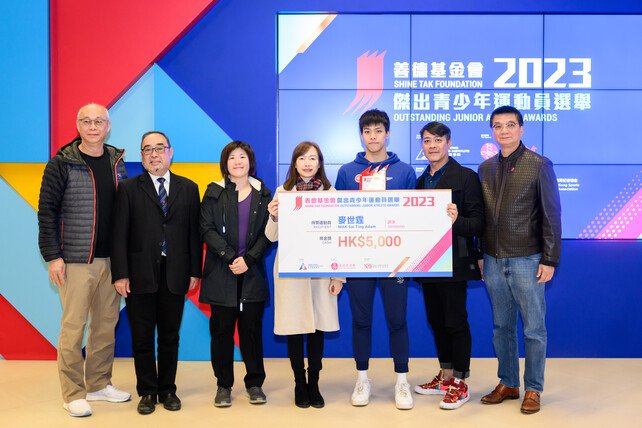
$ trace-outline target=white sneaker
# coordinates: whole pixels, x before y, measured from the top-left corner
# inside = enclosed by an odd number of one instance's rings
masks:
[[[370,393],[370,383],[368,379],[363,380],[359,379],[356,383],[354,390],[351,397],[351,404],[354,406],[365,406],[369,403]]]
[[[86,399],[78,399],[67,403],[63,403],[63,408],[69,412],[70,416],[77,417],[81,417],[90,416],[92,413],[91,408],[89,404]]]
[[[106,387],[100,390],[95,392],[87,393],[86,398],[87,401],[106,401],[114,403],[117,403],[129,401],[131,399],[131,395],[124,391],[119,390],[111,385],[107,385]]]
[[[412,395],[410,391],[410,385],[406,382],[402,382],[395,385],[395,401],[397,409],[405,410],[412,409],[414,405]]]

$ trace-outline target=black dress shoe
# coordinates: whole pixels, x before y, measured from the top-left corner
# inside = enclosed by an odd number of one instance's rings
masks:
[[[172,393],[159,394],[159,402],[163,403],[165,409],[172,411],[176,411],[181,409],[181,400],[177,397],[175,393],[171,392]]]
[[[156,399],[156,394],[142,396],[137,408],[139,414],[145,415],[153,413],[155,411]]]

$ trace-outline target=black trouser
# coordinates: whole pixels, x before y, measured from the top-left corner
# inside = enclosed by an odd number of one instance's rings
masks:
[[[244,379],[245,387],[262,386],[266,376],[263,361],[262,328],[262,319],[265,303],[261,302],[243,303],[241,311],[239,307],[228,307],[216,305],[211,305],[210,329],[211,337],[211,354],[212,364],[217,381],[217,385],[230,389],[234,383],[233,365],[234,361],[234,334],[236,322],[238,321],[239,344],[242,357],[245,364],[247,374]]]
[[[324,343],[324,332],[317,330],[313,333],[307,334],[308,371],[313,372],[319,372],[322,368],[322,362]],[[295,372],[305,370],[304,359],[304,334],[287,335],[287,348],[292,368]]]
[[[178,360],[179,332],[182,319],[185,296],[172,294],[167,287],[166,274],[166,266],[163,259],[160,268],[160,279],[157,292],[142,294],[129,294],[126,300],[126,305],[132,337],[132,344],[137,382],[137,391],[139,396],[172,393],[176,392],[175,380]],[[154,341],[156,327],[158,331],[158,374],[156,367],[156,359]]]
[[[467,290],[467,283],[463,282],[422,284],[428,322],[432,328],[441,369],[453,369],[453,376],[464,379],[470,375],[469,369],[472,343],[466,308]]]

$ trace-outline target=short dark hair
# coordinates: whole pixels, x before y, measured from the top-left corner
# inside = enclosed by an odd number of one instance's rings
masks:
[[[379,110],[375,109],[371,109],[362,114],[359,120],[360,133],[363,133],[363,128],[370,125],[383,124],[386,132],[388,132],[390,128],[390,121],[388,116],[386,112]]]
[[[256,166],[255,155],[250,145],[242,141],[234,140],[225,146],[222,151],[220,157],[220,168],[223,178],[227,178],[229,174],[227,163],[231,152],[238,148],[242,149],[247,154],[249,163],[249,175],[255,176],[256,172]]]
[[[166,141],[168,146],[171,147],[171,144],[168,137],[163,132],[157,131],[151,131],[144,133],[141,140],[141,150],[142,148],[142,144],[145,138],[150,135],[153,134],[158,134],[164,137]]]
[[[517,118],[518,122],[520,126],[523,126],[523,118],[521,112],[517,109],[511,106],[501,106],[494,110],[491,115],[490,120],[490,125],[492,129],[494,116],[500,114],[515,114]]]
[[[449,127],[444,124],[440,122],[430,122],[421,129],[420,134],[423,141],[424,132],[428,132],[430,134],[436,135],[440,137],[445,137],[448,142],[451,136],[451,131]]]
[[[329,189],[331,185],[325,173],[323,155],[318,145],[314,142],[304,141],[296,146],[293,152],[291,162],[286,180],[283,186],[286,191],[292,190],[295,187],[299,174],[296,168],[296,162],[298,158],[306,153],[310,148],[314,148],[317,151],[319,164],[318,170],[314,177],[321,181],[325,190]]]

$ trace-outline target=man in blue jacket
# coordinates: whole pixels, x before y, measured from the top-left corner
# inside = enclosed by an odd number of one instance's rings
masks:
[[[395,401],[398,409],[412,409],[413,401],[406,375],[408,371],[409,340],[406,319],[407,297],[407,281],[403,278],[349,278],[347,284],[353,320],[353,348],[358,374],[358,378],[351,398],[352,406],[364,406],[368,404],[370,396],[370,385],[367,374],[371,352],[373,299],[377,281],[381,291],[389,333],[390,346],[397,378],[395,389]],[[390,120],[385,112],[374,109],[366,112],[362,115],[359,122],[361,138],[366,151],[358,153],[354,161],[343,165],[339,170],[335,188],[339,190],[360,190],[366,172],[376,171],[377,181],[381,184],[371,190],[408,189],[415,189],[416,175],[411,167],[400,160],[396,154],[386,151],[386,144],[390,134]]]
[[[63,311],[58,346],[58,367],[65,410],[72,416],[90,416],[92,411],[87,401],[125,402],[131,398],[130,394],[112,387],[111,381],[115,344],[115,327],[119,319],[120,297],[111,283],[109,238],[111,231],[111,215],[118,183],[127,177],[123,157],[124,151],[103,143],[110,129],[109,113],[104,106],[89,103],[78,111],[77,126],[80,137],[62,147],[46,166],[41,185],[38,216],[39,226],[39,244],[42,257],[48,264],[49,278],[59,289]],[[90,320],[85,350],[86,356],[83,360],[82,343],[88,316]]]

